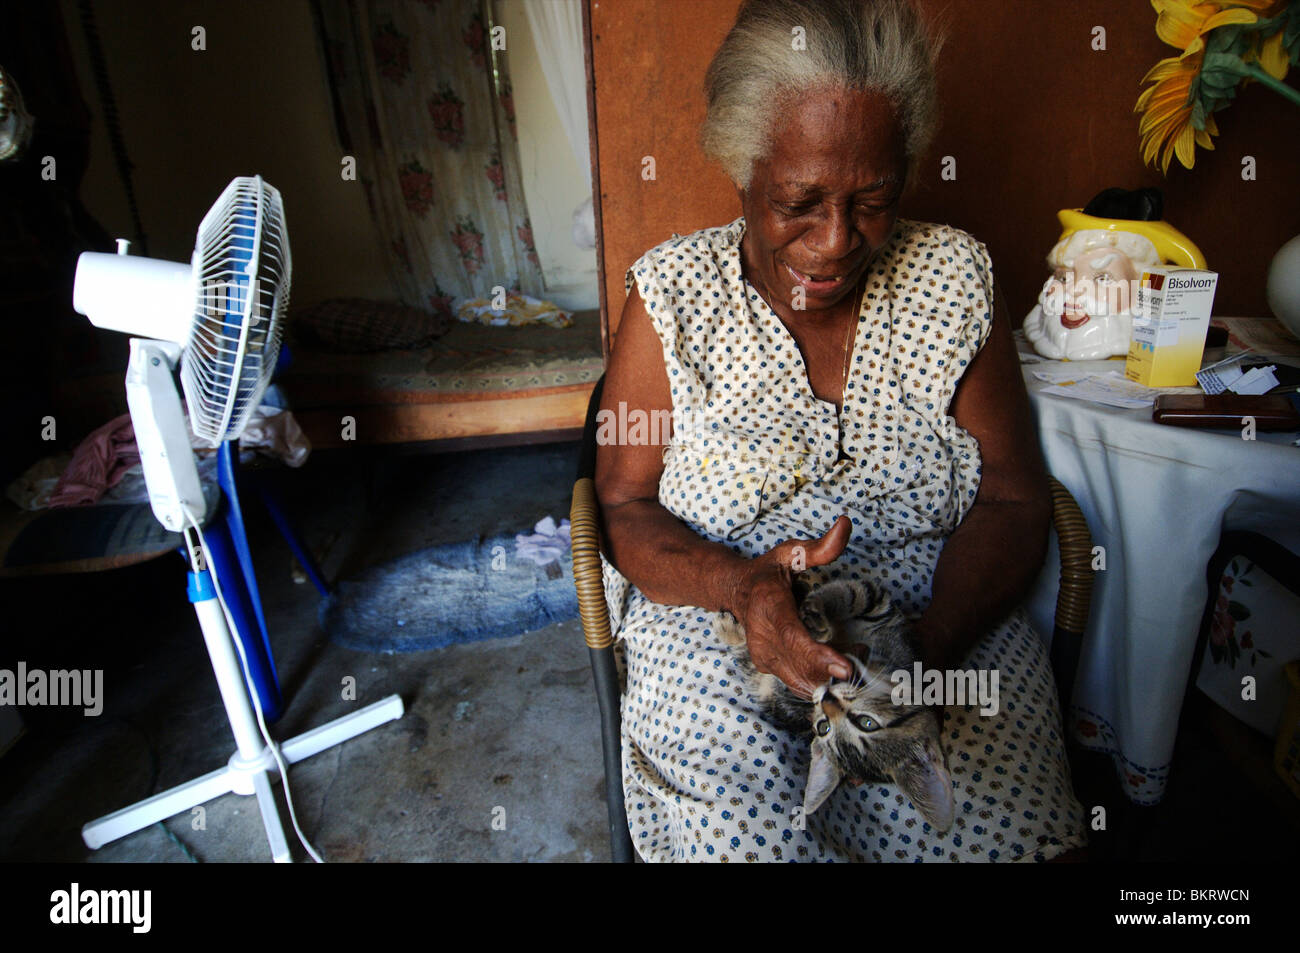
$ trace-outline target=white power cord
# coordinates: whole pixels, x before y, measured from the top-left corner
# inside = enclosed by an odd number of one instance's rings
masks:
[[[218,574],[202,529],[187,510],[186,518],[198,537],[202,545],[206,570],[210,573],[218,600],[226,620],[230,637],[238,652],[242,665],[245,685],[252,701],[261,733],[278,767],[293,828],[301,844],[312,859],[317,863],[325,863],[322,857],[306,838],[299,825],[290,789],[287,764],[283,760],[279,747],[271,737],[264,720],[263,710],[257,692],[254,688],[246,654],[232,615],[223,595]]]

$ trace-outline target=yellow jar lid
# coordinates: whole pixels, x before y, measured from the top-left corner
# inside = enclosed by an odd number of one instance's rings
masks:
[[[1058,219],[1064,228],[1059,239],[1063,240],[1076,231],[1088,229],[1095,229],[1128,232],[1144,236],[1152,242],[1163,261],[1176,265],[1197,268],[1207,268],[1205,257],[1196,245],[1185,235],[1164,221],[1150,221],[1101,218],[1085,214],[1081,209],[1063,209],[1058,212]]]

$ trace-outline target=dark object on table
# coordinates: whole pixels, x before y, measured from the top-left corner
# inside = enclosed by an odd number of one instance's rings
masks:
[[[1215,395],[1195,394],[1164,394],[1156,398],[1152,415],[1154,422],[1181,426],[1240,430],[1244,417],[1254,418],[1256,431],[1283,431],[1300,430],[1300,412],[1291,398],[1284,395],[1240,395],[1227,392]]]
[[[1228,333],[1226,329],[1211,324],[1207,331],[1206,341],[1203,352],[1203,361],[1208,364],[1218,363],[1227,357],[1226,348],[1228,341]]]
[[[1083,209],[1085,214],[1101,218],[1146,221],[1162,221],[1163,203],[1162,193],[1156,188],[1142,188],[1130,191],[1118,188],[1109,188],[1097,194]]]

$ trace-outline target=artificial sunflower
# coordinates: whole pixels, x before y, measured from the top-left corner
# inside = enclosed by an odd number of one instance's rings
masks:
[[[1193,107],[1189,104],[1191,87],[1201,69],[1202,55],[1198,53],[1188,58],[1173,57],[1162,60],[1144,77],[1143,83],[1154,82],[1138,99],[1135,111],[1143,114],[1139,125],[1143,162],[1150,165],[1157,163],[1166,174],[1171,158],[1176,154],[1184,166],[1190,169],[1194,161],[1194,144],[1211,151],[1214,147],[1210,137],[1219,134],[1211,116],[1206,116],[1202,129],[1193,127]]]
[[[1178,56],[1160,60],[1141,81],[1154,84],[1141,93],[1134,110],[1142,115],[1139,128],[1144,163],[1158,164],[1165,174],[1174,155],[1188,170],[1193,167],[1195,146],[1213,150],[1212,136],[1219,135],[1212,114],[1228,105],[1242,84],[1257,80],[1300,105],[1300,92],[1282,82],[1290,67],[1300,61],[1300,3],[1295,0],[1150,0],[1157,14],[1156,32],[1160,39],[1181,52]]]
[[[1195,2],[1191,0],[1151,0],[1157,15],[1156,34],[1165,43],[1181,51],[1183,57],[1195,54],[1204,48],[1203,35],[1221,26],[1232,24],[1252,24],[1258,21],[1260,15],[1257,9],[1280,5],[1279,0],[1245,0],[1241,3]]]

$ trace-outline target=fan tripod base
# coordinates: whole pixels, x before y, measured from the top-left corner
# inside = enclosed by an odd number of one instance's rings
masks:
[[[279,776],[270,748],[263,748],[260,757],[245,759],[237,750],[226,766],[84,825],[82,831],[83,841],[93,850],[227,793],[256,794],[272,855],[276,862],[289,862],[290,855],[271,781]],[[351,714],[336,719],[281,744],[281,755],[287,764],[293,764],[402,716],[404,709],[401,697],[394,694]]]

